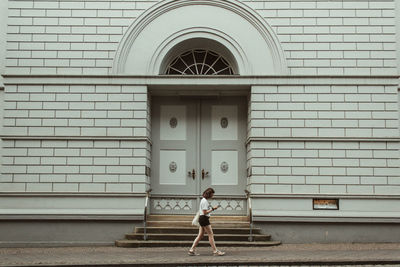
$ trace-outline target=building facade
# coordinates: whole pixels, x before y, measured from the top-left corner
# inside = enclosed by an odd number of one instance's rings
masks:
[[[251,207],[253,222],[284,242],[396,242],[400,236],[400,132],[399,128],[400,4],[396,0],[372,1],[285,0],[261,1],[212,0],[137,1],[131,0],[8,0],[0,3],[1,108],[0,245],[85,244],[109,244],[143,222],[146,207],[150,214],[195,214],[202,191],[210,186],[216,189],[215,204],[221,205],[220,215],[248,215]]]

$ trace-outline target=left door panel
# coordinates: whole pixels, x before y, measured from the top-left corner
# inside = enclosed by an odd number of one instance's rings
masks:
[[[198,105],[194,102],[183,101],[175,97],[153,97],[152,102],[152,173],[151,177],[152,195],[194,195],[197,191],[197,180],[198,176],[197,155],[196,150],[198,141],[197,128],[197,117],[196,117]]]

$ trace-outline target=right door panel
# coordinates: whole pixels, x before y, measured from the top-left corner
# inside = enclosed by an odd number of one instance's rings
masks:
[[[201,190],[211,187],[215,189],[217,195],[234,196],[243,196],[246,185],[247,178],[246,171],[246,147],[245,145],[247,133],[247,109],[246,98],[242,97],[225,97],[213,100],[202,101],[201,108],[201,161],[200,165],[202,169],[201,179]]]

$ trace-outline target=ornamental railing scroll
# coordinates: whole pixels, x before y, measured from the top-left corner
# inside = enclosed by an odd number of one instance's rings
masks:
[[[151,196],[151,202],[150,208],[151,210],[151,214],[195,214],[199,207],[199,203],[201,198],[196,196],[183,197],[167,196]],[[221,207],[212,214],[218,215],[247,215],[247,202],[246,197],[233,197],[219,197],[209,200],[210,206],[215,206],[219,205]]]

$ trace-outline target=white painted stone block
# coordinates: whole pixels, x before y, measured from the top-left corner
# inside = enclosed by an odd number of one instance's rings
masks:
[[[81,135],[81,133],[80,128],[76,127],[77,128],[69,127],[58,127],[56,128],[55,129],[55,135],[60,136],[77,136]]]
[[[265,193],[274,194],[288,194],[292,193],[292,186],[290,185],[265,185]],[[262,188],[258,189],[261,190],[261,189]],[[261,193],[263,192],[258,192]],[[253,194],[253,191],[252,192]]]
[[[66,181],[69,183],[79,183],[92,182],[92,177],[91,175],[75,174],[68,174],[66,178]]]
[[[319,169],[315,167],[293,167],[292,170],[292,174],[295,175],[306,175],[304,176],[311,175],[318,175],[319,173]]]
[[[388,184],[388,180],[387,177],[372,177],[366,176],[368,177],[361,177],[361,184],[373,185],[377,185],[381,184],[385,185]]]
[[[80,183],[79,186],[79,192],[105,192],[105,184],[103,183]]]
[[[110,183],[106,184],[106,192],[132,192],[132,184],[130,183],[121,183],[115,184]]]
[[[79,184],[75,183],[54,183],[53,186],[53,191],[56,192],[78,192],[78,188]]]
[[[362,194],[369,195],[370,195],[374,194],[374,186],[370,186],[354,185],[348,185],[347,188],[347,192],[350,194],[357,194],[364,195]]]
[[[80,166],[79,168],[79,172],[82,174],[102,174],[106,173],[106,166],[95,166],[91,165],[89,166]]]
[[[52,183],[27,183],[26,186],[26,192],[51,192],[52,190]]]
[[[345,156],[345,150],[320,150],[318,154],[319,157],[326,158],[344,158]],[[334,143],[333,143],[334,145],[336,144]],[[316,155],[315,157],[317,157]],[[314,153],[315,155],[315,152]]]
[[[344,185],[320,185],[320,193],[327,194],[344,194],[348,191],[346,191],[346,186]]]
[[[392,185],[390,186],[374,186],[375,192],[375,194],[384,195],[399,195],[400,193],[400,186],[396,186]]]
[[[317,137],[318,135],[318,129],[316,128],[293,128],[292,131],[292,136],[297,137]]]
[[[313,184],[317,185],[324,184],[333,184],[333,177],[331,176],[306,176],[306,183],[309,184]]]
[[[317,185],[293,185],[293,193],[298,194],[315,194],[319,193],[319,186]]]
[[[67,163],[67,158],[65,157],[41,157],[40,162],[41,164],[46,165],[66,165]]]
[[[373,168],[356,168],[348,167],[347,169],[346,167],[347,173],[347,175],[356,176],[358,175],[361,176],[365,175],[372,176],[374,171]]]

